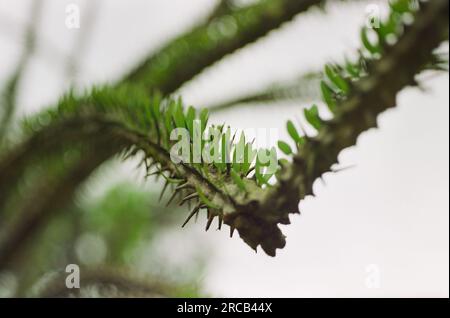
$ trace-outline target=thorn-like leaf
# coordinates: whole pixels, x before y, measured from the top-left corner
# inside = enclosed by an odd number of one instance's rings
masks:
[[[166,205],[167,208],[171,203],[178,193],[179,192],[174,191],[168,201]]]
[[[218,230],[221,230],[223,222],[223,217],[219,215],[218,218]]]
[[[235,230],[235,227],[234,226],[230,226],[230,238],[232,238]]]
[[[199,197],[198,193],[195,192],[193,193],[189,195],[188,195],[181,200],[179,204],[180,206],[184,204],[186,202],[190,200],[195,199]]]
[[[185,226],[190,220],[193,216],[197,214],[201,207],[201,203],[200,203],[198,204],[194,207],[194,208],[189,214],[187,218],[184,223],[183,222],[182,228],[185,227]]]
[[[166,180],[162,189],[159,197],[158,202],[160,202],[169,184],[168,180],[167,182]]]
[[[208,214],[208,218],[206,226],[205,231],[208,231],[214,219],[215,215],[209,212],[208,211],[209,216]]]

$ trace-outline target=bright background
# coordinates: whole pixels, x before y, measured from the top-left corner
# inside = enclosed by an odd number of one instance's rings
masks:
[[[227,231],[203,232],[204,222],[168,234],[160,240],[162,254],[171,262],[182,264],[190,250],[201,248],[211,255],[205,277],[199,277],[209,294],[226,297],[332,297],[425,296],[449,297],[449,291],[449,80],[448,75],[428,76],[422,81],[426,91],[406,88],[398,97],[398,107],[379,116],[379,129],[366,132],[359,138],[357,146],[343,151],[340,156],[342,166],[356,165],[352,169],[325,177],[325,183],[317,182],[314,188],[317,197],[304,200],[301,204],[302,215],[292,217],[292,225],[282,227],[287,237],[287,246],[272,259],[261,252],[256,254],[236,236],[230,240]],[[87,34],[85,49],[76,52],[81,66],[78,82],[82,87],[117,79],[141,58],[190,26],[213,7],[215,0],[134,0],[82,1],[46,0],[44,7],[44,17],[39,30],[39,49],[21,85],[20,114],[29,114],[52,104],[67,87],[67,78],[63,67],[66,57],[75,52],[74,43],[83,29],[83,15],[96,1],[97,11],[92,31]],[[289,79],[308,71],[317,69],[330,60],[340,60],[346,52],[353,52],[357,46],[359,27],[365,20],[366,1],[353,1],[343,4],[331,1],[326,14],[318,10],[312,10],[264,38],[216,64],[179,90],[185,101],[198,107],[255,89],[278,80]],[[0,83],[13,71],[22,48],[20,40],[27,18],[30,0],[0,0]],[[230,110],[213,117],[213,121],[225,121],[233,127],[278,127],[283,138],[286,119],[300,116],[301,103],[285,102],[269,107],[262,105]],[[126,178],[143,184],[140,174],[132,165],[116,164],[112,171],[102,173],[90,187],[94,195],[121,179]],[[65,6],[74,2],[81,7],[81,29],[70,30],[65,27]],[[379,277],[379,288],[368,288],[367,280]],[[169,246],[173,248],[168,256],[165,248]],[[383,5],[386,1],[371,1]],[[185,216],[180,214],[180,224]]]

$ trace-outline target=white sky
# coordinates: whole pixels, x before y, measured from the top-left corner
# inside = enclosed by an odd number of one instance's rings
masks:
[[[181,250],[187,248],[183,235],[192,235],[214,246],[213,257],[204,282],[208,291],[214,295],[227,297],[288,296],[292,297],[403,296],[449,296],[449,145],[448,74],[425,80],[424,84],[429,90],[425,93],[415,89],[405,89],[398,98],[398,107],[379,116],[379,129],[363,133],[356,146],[341,153],[340,161],[343,166],[352,165],[357,167],[338,174],[325,176],[326,186],[319,182],[315,184],[316,197],[301,201],[302,216],[292,217],[292,225],[282,227],[287,237],[287,246],[273,259],[261,252],[256,254],[237,237],[229,240],[228,231],[204,233],[204,222],[179,232],[172,242]],[[326,14],[315,10],[298,18],[266,38],[225,59],[199,76],[180,90],[184,100],[199,107],[230,95],[240,94],[279,79],[291,78],[305,71],[318,68],[331,59],[340,59],[348,52],[352,53],[358,42],[358,28],[364,21],[366,1],[342,5],[333,2]],[[147,52],[195,22],[195,18],[203,15],[213,4],[213,0],[126,0],[100,1],[98,17],[85,53],[80,58],[82,65],[80,82],[85,85],[107,81],[118,77]],[[88,1],[46,0],[45,17],[40,29],[42,52],[33,61],[21,88],[25,94],[20,96],[21,113],[33,112],[55,101],[68,85],[61,70],[61,57],[71,52],[78,30],[67,30],[64,24],[66,4],[74,3],[80,4],[82,17]],[[14,66],[21,48],[18,38],[28,13],[29,0],[0,0],[0,81],[4,80]],[[273,127],[283,129],[286,119],[300,117],[301,104],[285,103],[273,107],[245,108],[216,115],[213,119],[237,127]],[[137,173],[129,175],[130,166],[116,167],[123,172],[115,175],[127,175],[138,183]],[[379,288],[368,288],[366,283],[374,274],[379,276]]]

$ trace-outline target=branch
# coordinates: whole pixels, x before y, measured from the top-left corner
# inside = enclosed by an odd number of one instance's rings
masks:
[[[45,129],[39,130],[33,130],[31,127],[32,134],[20,144],[15,147],[0,160],[0,198],[0,216],[2,216],[2,212],[7,199],[28,167],[33,165],[35,161],[52,154],[62,152],[76,142],[97,136],[101,136],[103,127],[109,125],[114,125],[114,122],[99,117],[91,116],[81,117],[62,119],[57,122],[49,124]]]
[[[376,119],[379,114],[387,109],[395,106],[397,93],[407,86],[416,86],[415,75],[423,69],[433,57],[432,51],[448,38],[448,0],[436,0],[424,4],[415,17],[414,23],[407,27],[395,45],[389,46],[384,42],[381,33],[383,29],[379,31],[382,58],[370,62],[368,66],[368,75],[350,84],[350,91],[340,100],[326,96],[327,104],[335,114],[331,121],[324,121],[317,117],[310,121],[318,130],[318,137],[298,139],[291,126],[288,130],[297,143],[298,153],[293,156],[293,162],[284,164],[277,177],[279,181],[276,186],[268,190],[267,195],[253,204],[252,209],[248,206],[230,216],[229,224],[239,221],[243,223],[243,235],[249,235],[253,230],[254,245],[261,244],[266,253],[274,256],[275,248],[282,248],[285,244],[285,240],[276,224],[280,223],[285,224],[289,213],[298,213],[298,202],[306,196],[313,194],[312,183],[323,174],[336,162],[340,151],[355,144],[360,133],[376,126]],[[263,222],[276,234],[272,237],[267,237],[267,231],[261,231],[256,225]],[[393,5],[392,18],[399,13]],[[394,2],[401,6],[410,1],[400,1]],[[325,96],[329,90],[324,89]],[[252,220],[259,220],[257,224]]]
[[[80,160],[76,160],[62,176],[58,174],[54,178],[48,177],[43,180],[44,182],[24,199],[22,206],[15,214],[15,218],[6,224],[2,224],[0,235],[0,270],[6,269],[17,257],[21,257],[20,252],[24,250],[24,246],[33,238],[36,231],[42,228],[42,225],[47,223],[54,213],[64,207],[70,202],[77,187],[83,181],[102,163],[113,155],[119,145],[115,147],[111,147],[111,140],[107,141],[109,145],[105,146],[105,140],[83,148],[82,157]]]
[[[34,0],[31,6],[29,22],[25,32],[25,42],[23,51],[21,57],[15,70],[0,93],[0,115],[0,146],[2,141],[5,136],[9,126],[10,121],[14,113],[16,107],[17,91],[19,83],[28,65],[29,61],[35,50],[35,44],[36,30],[41,18],[42,4],[42,0]]]
[[[320,91],[318,88],[320,81],[321,73],[309,72],[303,75],[302,75],[295,80],[271,84],[270,86],[255,93],[227,100],[207,106],[211,113],[219,112],[231,109],[244,104],[246,105],[277,102],[291,100],[289,101],[310,100],[320,100]]]
[[[55,278],[47,284],[47,286],[36,296],[44,298],[83,297],[83,291],[90,287],[106,288],[105,292],[109,292],[107,289],[112,287],[120,293],[117,297],[169,297],[177,293],[178,286],[170,286],[157,281],[153,281],[136,277],[126,271],[108,267],[92,268],[84,268],[80,269],[80,289],[68,289],[65,284],[66,274],[55,275]]]
[[[122,82],[137,82],[147,85],[146,81],[151,83],[151,87],[166,93],[170,93],[186,81],[209,65],[220,59],[225,55],[248,43],[253,41],[290,19],[297,13],[304,11],[310,7],[321,2],[309,0],[282,0],[270,1],[264,0],[257,4],[236,11],[229,15],[229,11],[224,9],[224,5],[219,6],[211,16],[209,21],[195,28],[191,31],[175,40],[132,71]],[[20,154],[21,160],[15,162],[16,169],[9,169],[8,162],[14,162],[14,154],[0,164],[0,193],[6,194],[0,198],[0,212],[8,194],[11,190],[25,168],[27,159],[37,158],[37,156],[26,156],[33,152],[31,144],[37,142],[32,140],[24,148],[30,150]],[[213,42],[208,37],[208,33],[212,28],[217,31],[223,27],[223,22],[234,20],[237,24],[239,33],[231,35],[222,35]],[[166,59],[170,55],[176,63],[170,63],[170,71],[161,69],[162,61]],[[197,45],[200,51],[196,52],[194,57],[192,55],[193,50],[180,50],[192,41]],[[18,152],[25,151],[19,147]],[[193,64],[193,58],[198,62]],[[48,148],[44,146],[43,151]]]
[[[388,21],[395,21],[378,30],[379,45],[369,44],[365,28],[362,39],[365,48],[358,64],[347,62],[345,66],[326,66],[326,74],[329,82],[322,82],[321,86],[325,101],[335,116],[332,120],[324,121],[318,116],[317,106],[305,110],[305,116],[309,123],[319,131],[317,137],[300,137],[293,124],[288,121],[288,132],[294,140],[298,151],[292,157],[293,163],[280,161],[281,169],[277,174],[278,183],[273,186],[267,185],[271,175],[265,176],[258,170],[261,166],[257,158],[255,163],[247,157],[243,164],[233,160],[229,165],[222,162],[191,164],[186,160],[179,164],[172,163],[168,150],[175,144],[168,137],[175,128],[186,127],[192,135],[192,124],[195,118],[203,119],[202,133],[206,128],[206,113],[190,108],[185,112],[180,102],[171,100],[161,101],[157,98],[150,101],[146,98],[146,92],[135,88],[106,88],[94,91],[83,99],[68,95],[60,104],[58,111],[47,114],[47,121],[54,122],[68,117],[94,115],[117,121],[117,133],[108,135],[128,142],[130,156],[141,150],[146,154],[143,160],[150,174],[154,167],[156,174],[164,177],[168,183],[176,185],[172,198],[179,194],[181,204],[194,200],[196,206],[187,219],[205,207],[208,217],[207,230],[216,216],[219,220],[219,229],[223,223],[229,225],[232,233],[235,228],[243,240],[254,249],[260,245],[267,254],[274,256],[277,248],[285,246],[285,239],[278,227],[278,223],[289,224],[289,214],[298,212],[298,202],[312,192],[312,182],[330,169],[341,150],[354,144],[359,134],[376,125],[376,116],[386,109],[395,105],[396,94],[407,85],[415,85],[414,76],[426,68],[434,59],[433,50],[444,40],[448,38],[448,1],[438,0],[424,4],[416,15],[413,25],[403,26],[403,20],[393,18],[410,10],[402,11],[407,0],[397,0],[392,6],[392,12]],[[393,46],[387,43],[386,38],[390,31],[400,38]],[[293,152],[288,143],[281,143],[280,149],[289,154]],[[244,142],[249,153],[253,152],[252,146],[242,138],[238,143]],[[227,130],[221,127],[220,139],[227,135]],[[232,154],[238,144],[233,143],[228,154]],[[210,146],[211,142],[207,141],[202,147]],[[220,155],[225,156],[227,151],[222,151]]]
[[[296,14],[321,1],[276,0],[277,2],[264,0],[257,4],[236,11],[232,17],[237,21],[242,20],[242,28],[236,36],[227,39],[215,48],[205,43],[206,47],[202,49],[200,53],[196,52],[196,57],[201,63],[193,64],[191,59],[193,50],[181,51],[176,49],[189,41],[198,42],[198,39],[204,39],[211,26],[210,22],[199,26],[193,30],[173,41],[163,49],[134,70],[122,81],[141,82],[140,77],[150,80],[155,89],[165,92],[171,92],[175,89],[164,89],[165,86],[179,86],[185,81],[178,75],[187,73],[187,68],[194,75],[200,72],[207,64],[212,63],[221,58],[228,52],[234,50],[248,41],[254,41],[258,37],[263,35],[272,28],[280,25],[286,19],[292,18]],[[49,149],[44,145],[52,143],[47,140],[46,131],[43,131],[20,147],[0,163],[0,192],[5,194],[0,199],[0,212],[8,193],[12,190],[13,186],[25,168],[27,159],[31,160]],[[171,66],[172,72],[164,70],[164,78],[158,78],[157,71],[162,71],[158,66],[158,62],[168,56],[173,51],[178,53],[177,58],[172,58],[180,62]],[[31,155],[34,151],[34,145],[41,145],[42,152],[37,152],[35,157]],[[212,14],[218,17],[214,20],[223,20],[227,15]],[[13,162],[16,169],[10,169]],[[51,131],[48,135],[56,135]],[[221,9],[216,12],[226,12]]]
[[[170,94],[177,90],[181,85],[190,80],[204,69],[221,59],[225,56],[250,43],[254,42],[291,19],[298,14],[316,5],[322,4],[325,0],[262,0],[255,4],[220,15],[211,21],[207,21],[185,34],[172,41],[158,52],[145,60],[127,75],[121,82],[128,82],[137,83],[152,91],[157,89],[164,95]]]
[[[6,266],[32,235],[50,216],[70,198],[79,183],[97,166],[101,164],[108,156],[119,153],[125,148],[129,148],[132,155],[141,149],[146,153],[144,159],[149,171],[154,165],[159,175],[165,176],[168,181],[184,186],[173,193],[188,196],[197,191],[210,200],[214,206],[219,206],[225,210],[233,205],[232,194],[237,191],[237,187],[230,179],[229,171],[218,165],[206,165],[199,167],[183,163],[178,165],[172,162],[169,151],[174,142],[169,139],[170,132],[175,128],[175,121],[182,125],[190,126],[198,116],[192,107],[185,115],[181,114],[181,103],[172,101],[162,102],[156,99],[151,106],[146,98],[138,99],[133,103],[129,96],[138,96],[136,89],[130,90],[124,86],[123,90],[107,88],[95,91],[84,98],[76,99],[70,96],[60,102],[58,111],[46,116],[52,116],[50,123],[44,126],[39,133],[34,133],[27,142],[1,164],[3,172],[7,178],[1,179],[4,185],[11,184],[11,179],[7,175],[18,176],[17,171],[25,167],[27,153],[33,153],[32,148],[36,147],[35,139],[45,135],[42,152],[54,152],[63,148],[69,137],[79,141],[87,140],[90,142],[100,137],[106,138],[98,149],[105,148],[107,156],[103,156],[99,149],[99,156],[86,156],[69,172],[67,177],[57,179],[57,183],[48,181],[48,186],[28,198],[22,212],[18,213],[21,217],[15,225],[6,227],[4,238],[0,242],[0,266]],[[196,211],[207,206],[208,202],[202,202],[196,197],[198,202]],[[206,113],[202,112],[200,116],[204,122],[203,132],[206,128]],[[220,212],[216,211],[211,217],[220,216]],[[71,123],[71,130],[67,129],[67,122]],[[184,204],[187,197],[182,197]],[[35,122],[43,122],[38,118]],[[180,115],[183,122],[179,123]]]

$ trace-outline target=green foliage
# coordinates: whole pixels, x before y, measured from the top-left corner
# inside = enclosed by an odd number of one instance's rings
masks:
[[[365,49],[372,55],[379,54],[381,53],[381,46],[378,44],[380,43],[372,43],[370,39],[368,33],[372,31],[372,29],[364,28],[362,28],[361,31],[361,39]]]
[[[291,120],[288,120],[287,125],[287,129],[288,133],[292,139],[293,139],[296,144],[302,144],[304,140],[303,139],[298,132],[295,126]]]
[[[291,155],[293,152],[291,147],[286,142],[282,141],[278,141],[278,146],[281,151],[287,155]]]
[[[293,80],[282,82],[277,82],[270,85],[269,86],[250,94],[241,96],[237,98],[232,98],[207,107],[212,111],[210,112],[217,112],[240,106],[260,104],[266,104],[284,101],[298,102],[304,100],[316,100],[320,99],[320,91],[317,84],[320,80],[322,74],[319,72],[308,72]]]
[[[260,212],[258,206],[266,204],[269,199],[284,183],[273,182],[277,185],[272,191],[271,181],[274,172],[267,172],[268,163],[260,159],[265,156],[274,159],[276,153],[274,149],[254,149],[252,143],[247,143],[242,135],[237,144],[231,136],[230,129],[223,126],[207,126],[208,113],[204,110],[200,112],[190,106],[187,110],[183,107],[181,100],[165,99],[158,95],[151,99],[147,99],[147,92],[140,87],[123,85],[113,88],[107,87],[97,88],[80,97],[69,94],[62,99],[57,110],[43,116],[51,117],[51,122],[65,116],[99,114],[117,122],[119,126],[134,136],[134,141],[130,144],[125,156],[135,154],[141,149],[145,154],[143,160],[149,173],[163,176],[173,191],[169,202],[177,198],[181,204],[189,202],[194,203],[195,209],[188,215],[188,220],[201,209],[206,208],[208,217],[208,229],[213,218],[218,217],[219,221],[238,229],[239,233],[246,243],[255,248],[260,244],[269,255],[274,255],[275,248],[284,246],[284,240],[275,223],[288,222],[287,215],[280,211],[277,217],[270,216],[270,212]],[[351,97],[357,82],[371,76],[371,65],[380,60],[380,53],[385,52],[381,45],[389,42],[384,38],[380,38],[376,46],[364,35],[362,39],[363,50],[355,63],[347,59],[343,67],[336,64],[326,66],[321,88],[324,100],[336,118],[340,118],[345,110],[338,107]],[[212,156],[219,160],[212,163],[205,162],[193,163],[183,160],[179,165],[171,162],[169,154],[171,147],[177,142],[170,139],[170,132],[176,128],[186,128],[190,136],[194,135],[194,119],[202,120],[200,133],[218,131],[218,136],[201,142],[201,151],[208,150]],[[310,146],[307,136],[301,136],[292,121],[287,121],[287,131],[298,149],[296,154],[286,142],[281,141],[278,145],[283,152],[294,157],[303,156],[302,151]],[[328,122],[321,119],[316,104],[304,111],[306,121],[319,132],[328,127]],[[315,157],[311,156],[306,162],[308,173],[317,174]],[[403,34],[403,20],[389,18],[397,23],[392,29],[398,31],[397,38]],[[244,162],[239,162],[236,148],[245,145]],[[402,14],[394,5],[390,16]],[[194,145],[191,139],[189,144],[190,152],[194,153]],[[275,176],[283,178],[283,171],[279,171]],[[228,158],[232,158],[229,163],[223,161]],[[258,219],[257,224],[253,224],[254,218]],[[246,214],[253,214],[248,219]],[[298,201],[289,204],[296,205]],[[267,231],[273,234],[267,235]]]
[[[434,69],[432,64],[440,59],[431,53],[440,42],[448,37],[444,24],[448,22],[448,16],[443,15],[441,8],[448,8],[448,2],[440,0],[429,2],[417,13],[406,0],[392,1],[390,14],[377,31],[361,29],[361,48],[357,59],[346,59],[342,65],[333,63],[326,65],[320,87],[324,103],[331,111],[333,119],[323,120],[316,105],[304,110],[304,118],[317,132],[316,137],[302,136],[292,120],[286,123],[287,132],[295,145],[295,150],[285,141],[278,142],[278,146],[291,160],[278,161],[275,171],[269,171],[269,162],[261,158],[277,159],[275,149],[257,149],[241,135],[237,142],[226,125],[208,125],[208,112],[191,107],[185,108],[180,100],[164,97],[214,60],[208,52],[212,51],[214,56],[221,56],[256,38],[291,17],[294,12],[307,9],[308,5],[299,1],[263,1],[213,22],[208,32],[202,27],[195,30],[187,37],[175,41],[159,54],[148,61],[127,79],[140,85],[123,84],[112,87],[97,87],[79,96],[71,91],[61,99],[56,110],[45,112],[26,122],[26,128],[33,135],[57,124],[64,125],[64,119],[77,118],[82,122],[82,129],[96,124],[109,141],[121,140],[108,146],[125,158],[139,154],[148,176],[153,175],[165,179],[164,189],[171,189],[169,203],[176,199],[181,204],[194,204],[185,224],[203,208],[207,211],[207,230],[215,217],[219,219],[219,228],[224,224],[229,225],[231,234],[236,229],[243,240],[255,251],[259,245],[269,255],[274,256],[277,248],[283,248],[287,241],[277,225],[290,223],[289,214],[298,212],[299,200],[312,193],[312,182],[330,169],[341,150],[354,144],[359,133],[376,125],[376,116],[382,111],[395,105],[395,96],[405,86],[415,84],[414,75],[425,69]],[[190,137],[196,136],[195,123],[197,119],[201,121],[200,134],[217,132],[216,136],[200,142],[200,152],[208,151],[211,156],[222,160],[193,162],[185,158],[179,163],[172,162],[170,150],[178,142],[169,138],[175,128],[186,128]],[[143,230],[140,224],[134,224],[125,230],[130,236],[130,242],[117,247],[119,260],[139,238],[133,235]],[[416,22],[409,26],[398,16],[412,15]],[[97,133],[78,136],[91,141],[99,137]],[[160,88],[162,94],[155,93],[149,98],[149,88]],[[196,150],[191,137],[188,147],[192,155]],[[212,44],[209,37],[218,31],[217,42]],[[107,226],[103,233],[115,240]],[[119,213],[115,217],[122,222],[126,216]],[[261,26],[261,16],[266,18],[267,26]],[[191,55],[195,53],[202,57],[201,62]],[[184,69],[195,64],[194,71]],[[135,217],[143,222],[142,215]],[[290,4],[296,8],[288,11]],[[322,1],[310,1],[311,5]],[[174,74],[178,81],[172,82]]]
[[[326,104],[332,112],[335,110],[336,104],[335,98],[335,94],[331,88],[323,81],[321,83],[321,88],[323,99]]]
[[[313,105],[311,108],[307,109],[304,110],[304,114],[306,119],[311,126],[313,126],[316,130],[320,130],[320,129],[322,125],[322,121],[319,115],[319,113],[317,105]]]
[[[330,65],[326,65],[325,68],[325,73],[327,77],[343,94],[347,94],[349,93],[350,87],[346,80],[343,78],[341,74],[339,74],[337,70],[333,68],[334,67]]]
[[[86,274],[96,268],[131,268],[135,258],[139,256],[139,249],[145,244],[147,253],[152,252],[151,243],[155,241],[161,233],[174,226],[179,226],[174,220],[178,219],[173,207],[169,209],[158,205],[157,193],[150,191],[139,189],[137,185],[129,183],[122,183],[114,186],[99,198],[88,198],[61,211],[48,225],[38,239],[28,246],[26,252],[27,257],[26,262],[18,262],[15,269],[22,276],[22,285],[19,294],[26,292],[25,296],[38,296],[50,292],[52,281],[48,282],[38,288],[34,284],[39,281],[43,272],[58,271],[69,263],[76,263],[83,267],[82,272]],[[161,289],[164,285],[164,292],[166,296],[175,297],[197,297],[201,295],[195,283],[195,276],[200,273],[193,273],[193,277],[186,275],[178,275],[176,279],[169,280],[162,277],[150,277],[148,289]],[[77,250],[77,245],[85,234],[94,234],[105,242],[106,258],[95,264],[84,264],[85,259],[83,254],[90,251]],[[125,275],[121,281],[125,284],[128,279]],[[149,279],[140,278],[142,284]],[[30,261],[33,265],[32,269],[27,266]],[[64,278],[57,277],[60,281],[64,282]],[[194,269],[196,264],[188,264]],[[95,248],[90,245],[83,248]],[[143,287],[147,285],[136,285]],[[169,267],[163,270],[168,271]]]
[[[367,75],[371,64],[380,59],[380,54],[384,52],[384,47],[389,46],[389,42],[386,38],[394,36],[396,39],[403,34],[405,27],[402,17],[408,14],[412,15],[417,12],[417,7],[413,5],[411,0],[397,0],[389,2],[391,10],[386,20],[380,22],[380,28],[376,29],[369,29],[366,27],[361,28],[361,36],[362,48],[356,62],[351,61],[347,58],[342,66],[335,64],[327,64],[324,69],[324,80],[321,81],[320,85],[323,101],[333,113],[340,112],[336,108],[341,101],[346,99],[352,94],[352,84]],[[304,110],[304,115],[307,122],[319,132],[324,122],[320,117],[317,105],[314,105]],[[287,127],[288,133],[297,144],[302,140],[293,123],[288,120]],[[279,141],[280,149],[286,153],[291,152],[286,146],[287,142]],[[435,65],[439,65],[441,59],[438,54],[434,54],[432,59]],[[369,32],[378,37],[376,43],[369,39]],[[436,67],[427,64],[426,68],[431,69]],[[444,65],[446,61],[444,57]]]
[[[112,264],[121,264],[129,262],[139,243],[148,240],[157,235],[160,229],[174,217],[167,209],[153,205],[157,200],[155,194],[142,191],[132,184],[118,185],[108,191],[100,200],[95,202],[79,215],[82,219],[82,227],[85,231],[97,233],[106,241],[108,249],[107,263]]]

